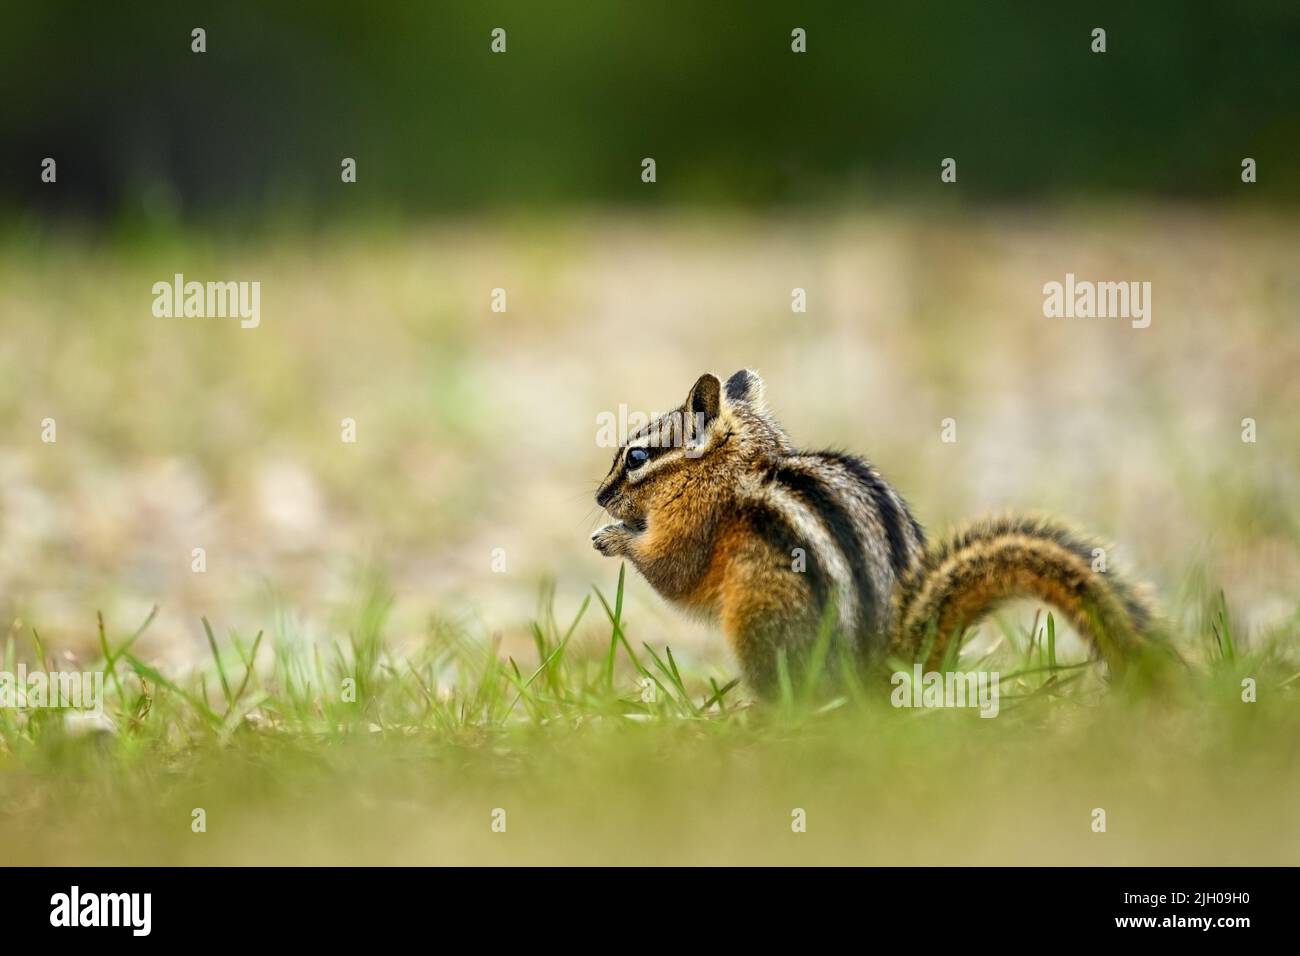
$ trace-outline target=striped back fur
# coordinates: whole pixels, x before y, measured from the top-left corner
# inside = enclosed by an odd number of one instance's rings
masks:
[[[872,656],[882,650],[890,621],[892,595],[897,581],[921,557],[925,535],[904,501],[870,464],[859,458],[837,451],[815,452],[793,452],[774,461],[758,493],[792,530],[791,538],[805,548],[808,558],[807,574],[826,579],[822,591],[837,604],[841,632],[854,635],[858,647]]]

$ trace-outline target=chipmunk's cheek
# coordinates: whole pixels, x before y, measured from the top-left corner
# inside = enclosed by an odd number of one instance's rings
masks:
[[[615,518],[625,522],[630,522],[638,520],[640,512],[633,502],[624,494],[620,494],[613,498],[606,507],[607,512]]]
[[[622,513],[618,516],[627,526],[631,530],[639,532],[645,529],[647,514],[645,510],[634,502],[628,501],[623,504]]]

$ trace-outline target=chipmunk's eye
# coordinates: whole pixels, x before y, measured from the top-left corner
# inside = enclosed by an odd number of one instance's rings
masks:
[[[649,452],[644,448],[637,447],[628,450],[626,458],[626,466],[629,471],[634,470],[642,466],[649,460],[650,456]]]

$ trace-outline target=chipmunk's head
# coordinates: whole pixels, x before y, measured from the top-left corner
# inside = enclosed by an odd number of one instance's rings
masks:
[[[697,379],[682,406],[661,416],[627,438],[614,457],[610,471],[599,487],[595,502],[615,517],[635,527],[674,506],[691,509],[726,496],[748,473],[759,474],[778,456],[791,450],[788,438],[765,408],[763,381],[751,370],[739,370],[724,382],[709,372]]]

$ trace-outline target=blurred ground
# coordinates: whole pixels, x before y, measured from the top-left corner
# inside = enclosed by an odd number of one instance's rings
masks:
[[[520,745],[497,739],[491,747],[429,735],[359,735],[320,746],[242,736],[219,754],[206,751],[163,769],[151,751],[124,761],[121,750],[98,755],[58,750],[59,772],[0,776],[0,829],[6,862],[15,865],[648,865],[1294,865],[1300,857],[1300,810],[1292,797],[1300,777],[1294,703],[1280,695],[1249,709],[1234,702],[1230,680],[1219,702],[1204,697],[1188,708],[1070,708],[1068,701],[1048,700],[1034,719],[1007,715],[987,722],[971,715],[878,713],[873,720],[821,721],[799,728],[722,722],[589,720],[581,731],[553,726]],[[191,832],[191,807],[206,808],[208,832]],[[807,833],[792,833],[792,807],[807,812]],[[490,829],[495,807],[509,813],[506,833]],[[1107,813],[1107,833],[1091,829],[1096,807]]]
[[[366,573],[383,573],[397,596],[391,637],[417,639],[436,617],[521,642],[543,578],[555,577],[562,614],[617,571],[591,551],[587,535],[600,521],[590,496],[612,453],[596,446],[597,414],[628,408],[650,412],[676,405],[699,372],[758,368],[773,406],[799,443],[865,452],[899,487],[932,533],[963,516],[1010,506],[1063,512],[1120,543],[1114,559],[1153,580],[1177,616],[1200,613],[1179,603],[1180,592],[1221,584],[1238,621],[1258,629],[1296,614],[1300,532],[1300,229],[1294,219],[1167,206],[943,213],[920,210],[804,218],[586,216],[437,222],[415,231],[364,230],[212,237],[7,233],[0,256],[4,350],[0,359],[0,613],[23,635],[35,624],[54,647],[92,646],[96,609],[129,631],[156,602],[162,608],[140,651],[177,667],[202,650],[201,614],[221,628],[326,630]],[[262,281],[262,327],[243,331],[235,319],[155,319],[150,286],[179,272],[189,279]],[[1082,279],[1152,282],[1153,324],[1143,331],[1117,319],[1044,319],[1042,285],[1070,272]],[[719,641],[666,608],[633,576],[626,611],[640,635],[723,660]],[[793,287],[807,289],[808,313],[790,312]],[[492,288],[507,289],[508,312],[489,311]],[[357,420],[357,443],[340,441],[340,419]],[[191,573],[191,549],[206,548],[207,573]],[[1241,442],[1242,418],[1257,420],[1258,443]],[[940,442],[940,421],[956,419],[958,442]],[[42,419],[57,420],[57,444],[41,443]],[[492,572],[493,548],[505,548],[506,572]]]

